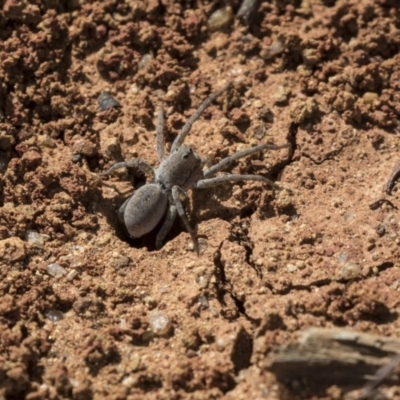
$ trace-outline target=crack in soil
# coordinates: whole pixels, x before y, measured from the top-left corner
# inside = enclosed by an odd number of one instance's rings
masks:
[[[240,315],[244,316],[245,318],[253,324],[257,325],[259,321],[249,316],[246,312],[245,306],[245,302],[238,297],[234,292],[232,285],[232,283],[227,280],[225,272],[225,266],[222,260],[221,249],[224,242],[222,241],[215,253],[213,259],[215,268],[214,273],[216,280],[215,286],[217,298],[222,306],[227,306],[227,305],[224,299],[225,294],[229,295],[235,305],[238,315],[231,319],[236,319]]]
[[[336,156],[340,155],[344,148],[343,145],[342,147],[327,154],[326,157],[320,160],[317,160],[315,159],[311,156],[305,153],[302,153],[303,156],[311,160],[314,164],[318,165],[322,165],[325,161],[332,160],[334,160]]]
[[[241,300],[234,292],[231,282],[228,282],[225,271],[225,266],[222,260],[221,249],[224,242],[222,241],[214,254],[213,260],[215,268],[214,275],[216,278],[216,291],[218,301],[224,306],[226,306],[224,299],[225,294],[229,294],[236,307],[238,313],[242,315],[248,320],[257,326],[259,324],[259,320],[254,319],[246,313],[245,301]],[[228,240],[236,243],[245,249],[245,258],[246,264],[253,268],[260,279],[264,277],[261,269],[252,259],[254,244],[249,237],[249,222],[248,217],[254,213],[255,209],[250,209],[250,213],[241,216],[240,221],[232,224],[230,229],[230,233]],[[283,174],[284,168],[292,162],[295,150],[297,149],[297,142],[296,140],[299,124],[291,123],[289,129],[287,140],[290,144],[288,158],[274,165],[271,169],[269,175],[276,179]]]

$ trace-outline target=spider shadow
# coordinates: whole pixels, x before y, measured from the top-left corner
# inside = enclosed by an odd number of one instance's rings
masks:
[[[272,192],[264,197],[262,188],[246,187],[243,188],[241,184],[223,183],[225,184],[212,188],[194,190],[192,196],[192,213],[190,214],[197,224],[204,221],[217,218],[229,222],[238,216],[241,219],[251,217],[260,208],[260,219],[266,220],[277,216],[277,212],[271,204],[273,197]],[[241,195],[238,201],[240,205],[232,206],[225,205],[222,203],[233,197],[233,193],[234,187],[241,187]],[[289,215],[296,214],[296,210],[287,210]]]
[[[257,188],[253,187],[242,187],[246,184],[236,184],[228,182],[212,188],[202,189],[195,189],[188,194],[188,197],[184,203],[184,208],[190,224],[193,228],[197,228],[200,223],[217,218],[230,223],[237,217],[242,219],[251,217],[259,208],[260,211],[259,216],[260,220],[265,221],[273,218],[281,214],[287,215],[291,218],[297,217],[298,213],[295,207],[291,205],[284,209],[280,210],[279,214],[276,209],[272,204],[275,195],[271,192],[264,196],[264,192],[262,187]],[[173,239],[186,230],[184,223],[178,216],[165,240],[163,244]],[[139,239],[141,239],[149,249],[154,249],[155,238],[164,221],[164,217],[153,231]],[[240,204],[236,206],[229,206],[223,203],[233,197],[233,192],[235,187],[240,187],[241,193]],[[244,199],[250,199],[247,203]],[[199,239],[204,235],[198,235]]]
[[[197,224],[204,221],[216,218],[219,218],[226,221],[230,221],[240,213],[240,207],[228,206],[221,204],[233,197],[233,185],[226,183],[225,184],[212,188],[193,190],[191,196],[191,208],[187,210],[191,220]]]

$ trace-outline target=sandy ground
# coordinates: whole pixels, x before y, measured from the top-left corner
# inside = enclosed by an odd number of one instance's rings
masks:
[[[396,0],[307,0],[263,1],[250,24],[235,17],[241,1],[117,1],[48,1],[2,0],[0,16],[0,399],[219,399],[342,398],[350,388],[326,387],[316,392],[302,379],[279,383],[263,366],[273,348],[293,342],[299,331],[309,327],[342,327],[396,338],[399,331],[399,222],[400,193],[395,184],[391,195],[382,191],[398,157],[400,128],[400,10]],[[156,230],[138,240],[129,240],[117,219],[118,206],[147,179],[140,171],[122,169],[105,178],[98,175],[119,160],[141,157],[156,167],[155,127],[159,104],[166,108],[165,137],[168,146],[201,101],[230,80],[234,87],[218,98],[195,124],[186,141],[211,164],[240,149],[267,142],[279,144],[290,142],[292,148],[255,155],[232,165],[232,172],[260,174],[280,183],[285,189],[276,193],[260,183],[240,183],[191,193],[185,207],[201,239],[201,256],[192,251],[190,236],[179,219],[160,250],[155,250]],[[100,111],[97,99],[102,91],[109,91],[122,107]],[[389,385],[380,394],[392,399],[400,398],[400,386]],[[223,9],[222,16],[209,18],[217,9]],[[374,208],[370,203],[386,198]]]

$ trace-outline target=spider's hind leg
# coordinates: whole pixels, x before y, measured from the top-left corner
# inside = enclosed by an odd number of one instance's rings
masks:
[[[156,249],[160,249],[165,238],[171,229],[177,215],[177,209],[175,205],[176,204],[170,204],[168,211],[163,224],[161,228],[156,237]]]
[[[165,158],[165,148],[163,132],[164,126],[164,109],[162,105],[161,104],[157,120],[156,132],[157,136],[156,142],[157,144],[157,154],[160,162],[162,162]]]
[[[153,179],[155,175],[154,169],[152,166],[145,161],[140,159],[133,159],[131,160],[125,161],[117,163],[112,166],[107,170],[98,174],[101,176],[105,176],[108,175],[113,171],[122,168],[126,167],[127,168],[136,168],[142,171],[145,174],[150,175]]]

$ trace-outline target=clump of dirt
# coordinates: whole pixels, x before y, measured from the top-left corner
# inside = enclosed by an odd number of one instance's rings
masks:
[[[395,0],[262,1],[252,18],[235,18],[242,1],[69,1],[37,2],[2,0],[0,15],[0,378],[0,397],[7,399],[76,399],[285,398],[320,396],[339,398],[352,388],[333,388],[317,393],[300,380],[280,384],[263,366],[271,350],[294,340],[299,331],[309,327],[342,327],[394,337],[398,333],[399,249],[399,192],[395,184],[391,194],[381,193],[398,156],[400,124],[400,12]],[[255,155],[231,166],[236,173],[259,174],[279,182],[285,189],[274,192],[259,183],[230,184],[195,192],[186,203],[192,223],[197,225],[203,251],[200,257],[191,250],[191,239],[178,220],[160,251],[154,251],[156,231],[132,242],[117,219],[118,208],[131,193],[149,178],[135,170],[122,170],[105,179],[98,174],[118,161],[139,157],[156,166],[155,127],[159,106],[163,104],[166,116],[164,135],[168,146],[201,101],[230,80],[234,87],[215,101],[195,124],[186,140],[211,164],[241,149],[266,142],[291,144],[291,148]],[[107,91],[119,107],[99,107],[98,97]],[[400,396],[400,385],[381,390],[388,397]],[[373,208],[369,204],[388,198]]]

